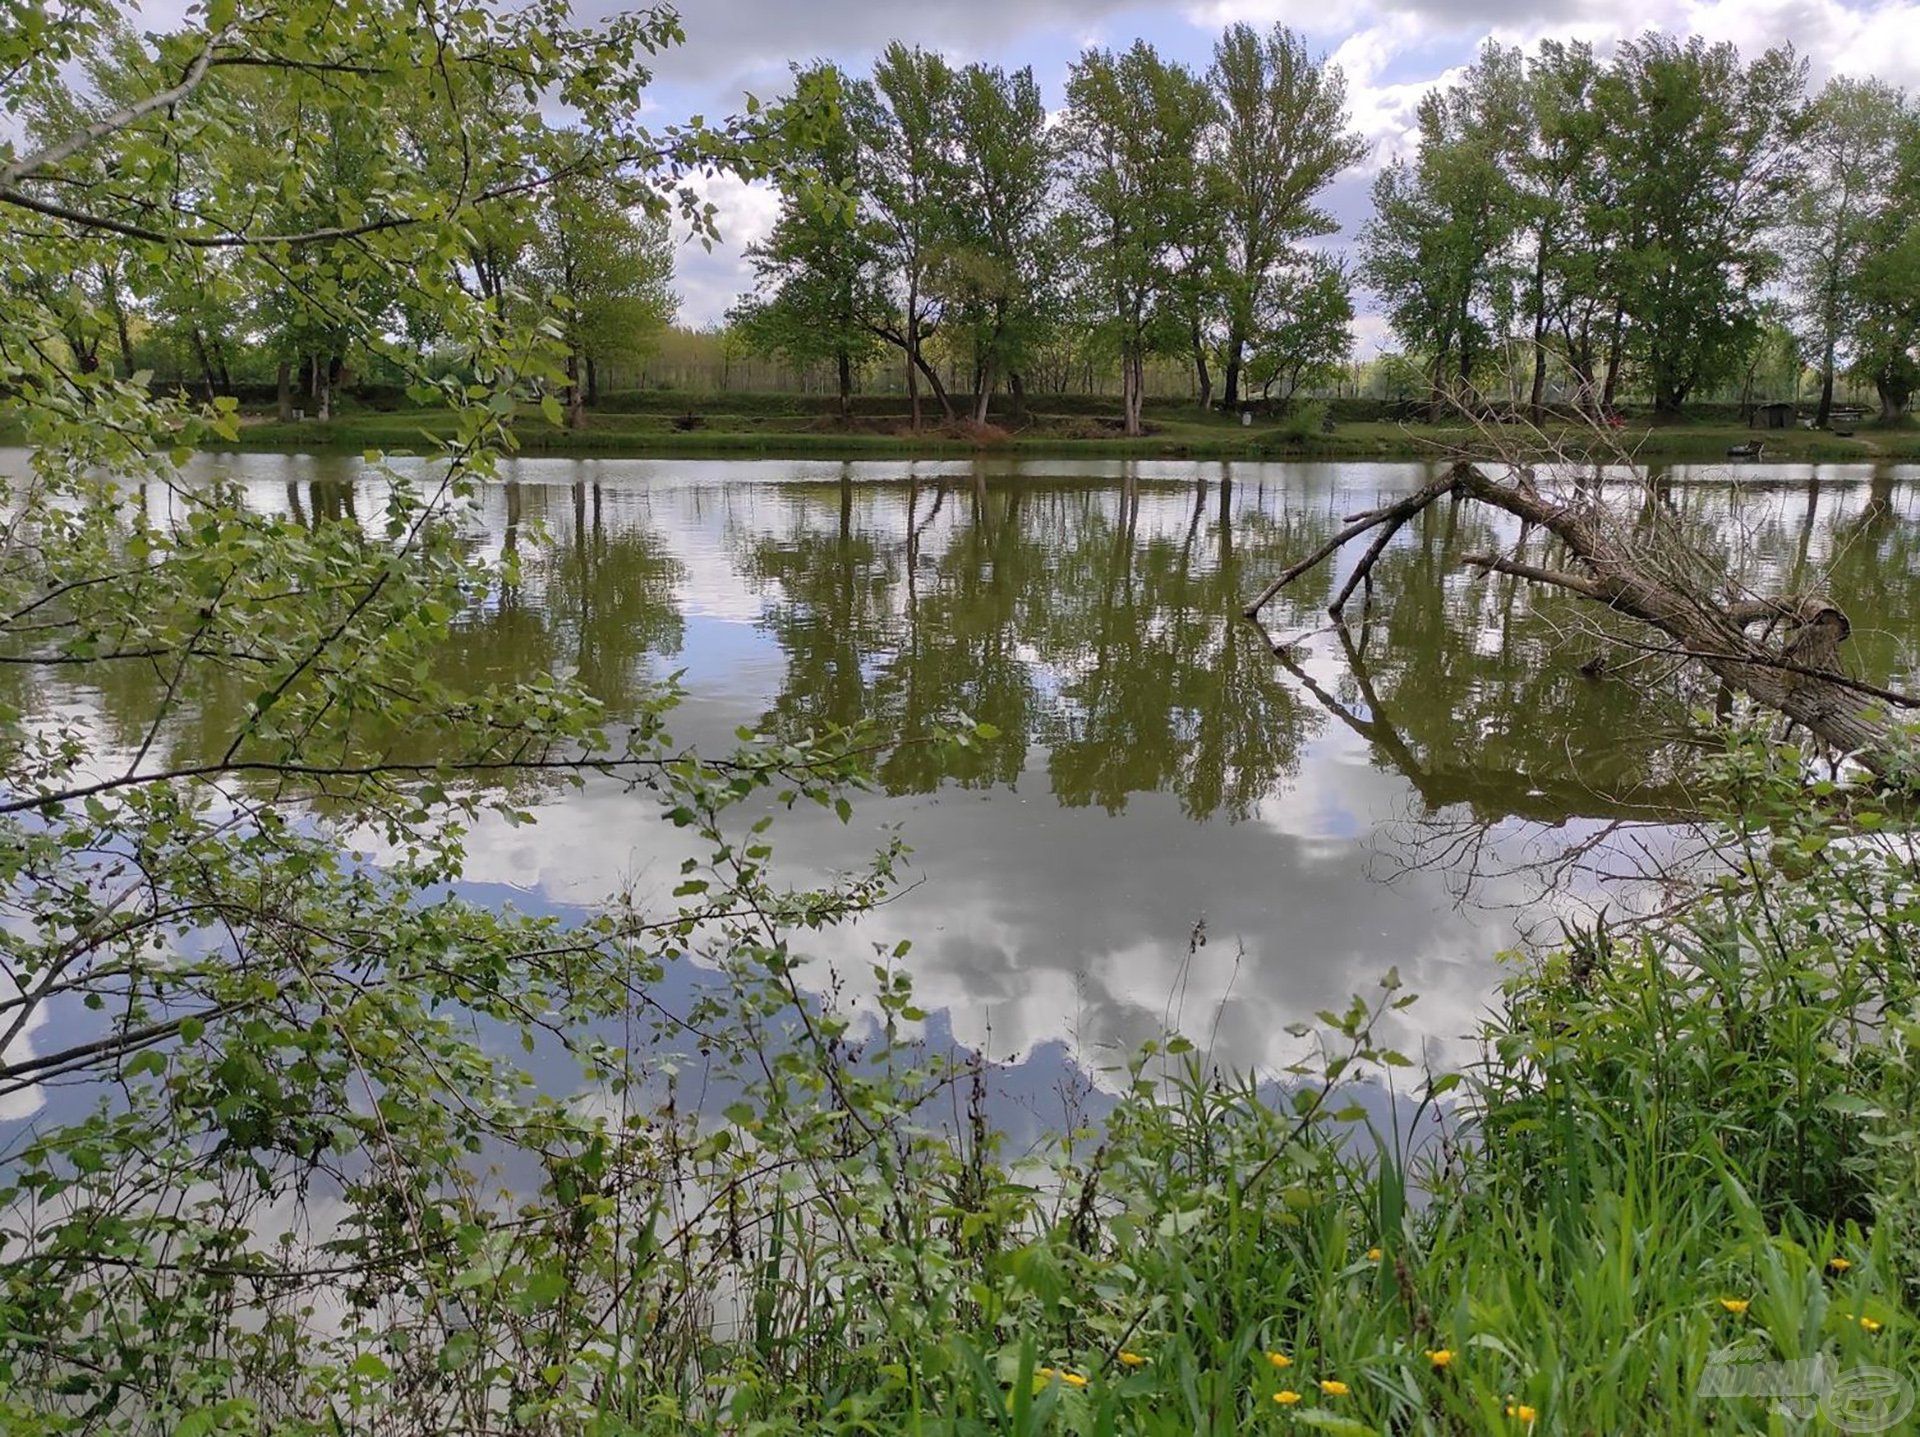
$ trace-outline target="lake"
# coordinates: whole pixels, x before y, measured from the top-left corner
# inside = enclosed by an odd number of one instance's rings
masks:
[[[855,927],[813,943],[815,979],[859,989],[875,944],[911,938],[910,968],[939,1029],[998,1058],[1067,1055],[1096,1068],[1167,1025],[1183,1027],[1232,1066],[1274,1065],[1296,1049],[1282,1030],[1396,968],[1421,1001],[1401,1021],[1402,1045],[1455,1053],[1499,980],[1498,954],[1576,903],[1624,905],[1688,807],[1699,747],[1694,712],[1717,696],[1673,682],[1664,658],[1606,642],[1577,603],[1458,567],[1460,555],[1513,543],[1516,533],[1475,510],[1439,505],[1403,533],[1380,567],[1371,614],[1344,633],[1328,629],[1324,607],[1343,570],[1316,574],[1269,608],[1265,633],[1239,616],[1244,601],[1353,514],[1424,481],[1426,465],[990,459],[971,461],[518,460],[480,497],[472,542],[521,559],[522,581],[475,604],[446,663],[477,678],[572,670],[617,713],[671,673],[687,692],[670,725],[678,740],[718,750],[741,725],[790,732],[867,721],[883,736],[876,785],[845,828],[828,813],[799,813],[775,826],[775,841],[797,882],[855,863],[896,825],[912,849],[904,893]],[[1920,601],[1920,468],[1830,466],[1670,469],[1648,495],[1747,574],[1795,586],[1821,575],[1854,622],[1854,669],[1881,681],[1907,671]],[[643,798],[599,782],[544,795],[535,827],[483,821],[471,842],[473,891],[534,908],[572,909],[624,885],[664,895],[677,879],[678,839]],[[378,499],[353,456],[230,455],[195,462],[244,481],[252,503],[309,520],[372,513]],[[110,731],[138,735],[149,694],[136,681],[96,687],[85,674],[62,678],[58,702],[95,708]],[[962,717],[991,725],[998,735],[958,754],[926,740]],[[191,718],[168,738],[179,755],[204,731]]]

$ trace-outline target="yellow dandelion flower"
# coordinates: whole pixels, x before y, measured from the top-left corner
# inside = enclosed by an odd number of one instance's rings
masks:
[[[1052,1379],[1056,1374],[1055,1369],[1045,1366],[1041,1366],[1035,1369],[1035,1376],[1044,1379]]]
[[[1268,1361],[1275,1369],[1284,1369],[1291,1366],[1293,1361],[1289,1356],[1277,1351],[1270,1351],[1266,1355]]]
[[[1328,1396],[1344,1396],[1349,1394],[1350,1390],[1349,1386],[1343,1382],[1331,1379],[1323,1379],[1318,1384],[1321,1391]]]
[[[1869,1316],[1862,1315],[1857,1321],[1862,1330],[1870,1334],[1876,1333],[1882,1329],[1883,1323]]]
[[[1071,1372],[1062,1372],[1058,1374],[1061,1381],[1074,1388],[1085,1388],[1088,1384],[1089,1379],[1079,1374]]]
[[[1122,1351],[1117,1356],[1120,1363],[1124,1366],[1130,1368],[1137,1368],[1147,1365],[1148,1359],[1137,1353],[1130,1351]]]
[[[1296,1390],[1286,1389],[1275,1393],[1272,1400],[1277,1404],[1283,1406],[1291,1406],[1301,1401],[1301,1394]]]
[[[1379,1247],[1375,1246],[1368,1249],[1366,1253],[1367,1260],[1373,1262],[1377,1262],[1381,1260],[1384,1251]]]
[[[1431,1365],[1437,1369],[1449,1367],[1453,1359],[1454,1354],[1450,1349],[1427,1350],[1425,1354]]]
[[[1829,1270],[1837,1274],[1845,1273],[1852,1265],[1851,1261],[1844,1257],[1836,1256],[1829,1259],[1827,1266]]]
[[[1536,1420],[1537,1412],[1535,1408],[1527,1404],[1507,1404],[1506,1415],[1523,1423],[1530,1424]]]
[[[1721,1297],[1718,1302],[1728,1312],[1737,1315],[1746,1313],[1750,1305],[1750,1300],[1741,1298]]]

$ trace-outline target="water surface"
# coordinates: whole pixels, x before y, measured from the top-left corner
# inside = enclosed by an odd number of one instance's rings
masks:
[[[740,725],[794,731],[871,721],[885,740],[877,785],[846,829],[826,814],[796,814],[774,836],[800,882],[855,862],[896,824],[914,850],[901,898],[812,950],[857,992],[875,943],[909,938],[921,999],[960,1040],[1004,1057],[1063,1048],[1096,1065],[1171,1022],[1188,1028],[1234,1065],[1276,1064],[1295,1050],[1282,1030],[1396,967],[1421,999],[1401,1036],[1444,1044],[1470,1029],[1499,975],[1495,955],[1555,908],[1536,901],[1557,856],[1578,845],[1587,859],[1571,886],[1587,899],[1616,900],[1595,868],[1625,875],[1688,805],[1696,755],[1691,712],[1714,695],[1672,684],[1661,660],[1608,644],[1575,603],[1459,567],[1459,556],[1515,543],[1514,530],[1469,507],[1440,504],[1404,532],[1379,567],[1371,615],[1344,632],[1328,629],[1324,607],[1345,568],[1315,574],[1270,609],[1265,633],[1238,617],[1246,597],[1352,515],[1425,480],[1426,465],[1055,461],[860,462],[524,459],[482,495],[473,542],[522,559],[522,583],[488,594],[465,619],[446,663],[475,677],[574,671],[618,713],[676,671],[688,694],[671,725],[678,739],[719,749]],[[1855,668],[1881,680],[1904,671],[1920,589],[1920,471],[1895,467],[1673,470],[1650,499],[1765,584],[1825,582],[1855,620]],[[472,844],[471,882],[534,907],[587,904],[623,884],[664,895],[677,879],[677,842],[644,799],[596,783],[544,796],[536,827],[483,823]],[[352,458],[250,454],[203,461],[245,481],[251,502],[311,521],[373,512],[379,495]],[[138,735],[155,696],[131,676],[103,686],[78,676],[60,701],[95,705],[111,730]],[[992,724],[998,736],[959,756],[924,741],[963,718]],[[202,695],[200,718],[168,737],[179,753],[217,728],[222,695]]]

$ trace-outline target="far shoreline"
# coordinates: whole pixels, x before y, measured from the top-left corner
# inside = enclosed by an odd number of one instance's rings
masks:
[[[594,415],[588,427],[576,430],[553,426],[534,415],[514,427],[519,454],[594,457],[822,459],[1018,457],[1057,458],[1347,461],[1432,461],[1471,447],[1476,436],[1469,428],[1367,421],[1336,425],[1331,432],[1303,436],[1284,425],[1242,427],[1205,422],[1155,424],[1156,431],[1136,437],[1017,432],[981,436],[933,426],[920,433],[884,433],[759,423],[678,431],[664,424],[632,424],[655,416]],[[1646,460],[1745,463],[1920,461],[1920,428],[1864,428],[1848,436],[1811,430],[1759,431],[1726,423],[1626,426],[1609,437],[1619,453]],[[389,454],[431,449],[442,413],[423,411],[410,414],[349,415],[327,423],[260,421],[243,424],[237,440],[209,444],[208,449],[245,452],[378,450]],[[1616,456],[1586,434],[1568,434],[1560,454],[1517,427],[1501,435],[1519,459],[1607,460]],[[1757,440],[1764,446],[1759,459],[1728,454],[1728,450]]]

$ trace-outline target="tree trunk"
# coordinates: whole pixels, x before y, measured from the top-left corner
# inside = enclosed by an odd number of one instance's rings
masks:
[[[851,357],[848,349],[842,348],[836,354],[839,417],[843,423],[850,423],[852,416],[852,374]]]
[[[1537,242],[1531,289],[1533,313],[1533,337],[1534,369],[1529,400],[1529,412],[1536,423],[1540,420],[1543,410],[1547,355],[1545,340],[1547,322],[1544,288],[1545,257],[1550,243],[1549,232],[1544,228]]]
[[[976,423],[983,426],[989,422],[991,399],[998,382],[1001,339],[1005,319],[997,305],[992,329],[985,343],[977,347],[976,352],[973,417]]]
[[[276,410],[279,423],[289,423],[292,419],[291,366],[287,359],[281,358],[276,365]]]
[[[1836,343],[1833,337],[1829,335],[1824,348],[1821,372],[1821,389],[1814,422],[1815,429],[1825,429],[1828,425],[1833,405],[1835,374]]]
[[[1605,374],[1601,397],[1602,412],[1610,413],[1614,407],[1615,397],[1624,351],[1624,311],[1616,306],[1612,323]]]
[[[133,352],[125,309],[120,297],[118,286],[111,271],[103,266],[101,272],[103,291],[114,324],[125,376],[130,377],[135,371]]]
[[[1009,373],[1009,391],[1013,415],[1016,419],[1024,420],[1026,416],[1026,395],[1023,375],[1017,371]]]
[[[598,364],[590,353],[585,359],[586,381],[586,404],[590,407],[597,406],[599,398]]]
[[[1206,357],[1204,342],[1197,316],[1192,319],[1190,337],[1195,371],[1199,406],[1203,411],[1211,408],[1212,378]]]
[[[914,354],[914,367],[926,380],[933,392],[945,418],[949,420],[955,418],[952,403],[946,387],[937,372],[926,360],[916,347]],[[919,405],[916,388],[914,408],[916,429],[919,422]]]
[[[330,422],[332,410],[333,386],[330,365],[317,354],[314,358],[314,369],[316,397],[316,418],[322,422]]]
[[[1444,345],[1435,356],[1433,372],[1430,378],[1428,413],[1429,422],[1437,424],[1443,421],[1451,409],[1446,392],[1446,374],[1451,350]]]
[[[1534,349],[1534,368],[1529,399],[1530,414],[1536,423],[1542,418],[1544,407],[1544,394],[1548,360],[1548,353],[1545,338],[1544,315],[1536,317],[1533,345]]]
[[[216,380],[212,362],[203,332],[196,324],[190,327],[190,337],[202,372],[206,402],[211,404],[216,394]]]
[[[566,426],[574,431],[584,427],[584,391],[580,379],[580,357],[577,350],[569,349],[566,363]]]
[[[1240,382],[1245,338],[1236,331],[1229,334],[1224,355],[1223,390],[1223,407],[1231,412],[1240,402]]]
[[[922,417],[917,370],[925,368],[919,352],[919,319],[917,307],[917,282],[909,285],[907,304],[905,343],[907,366],[906,380],[908,389],[910,413],[910,427],[915,434],[920,430]]]

